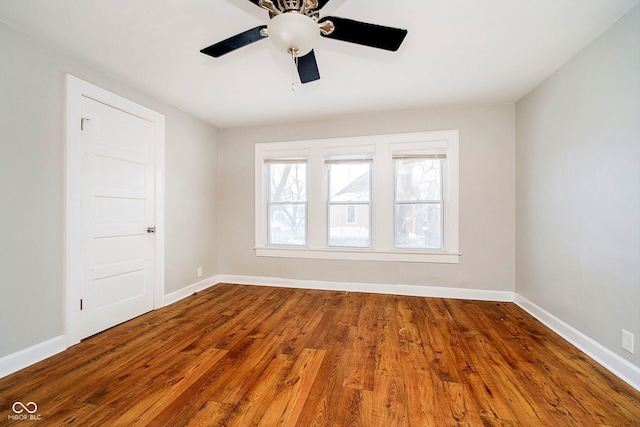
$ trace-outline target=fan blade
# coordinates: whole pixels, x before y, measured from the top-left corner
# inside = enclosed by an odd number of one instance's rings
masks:
[[[258,6],[259,6],[259,0],[248,0],[251,2]]]
[[[261,34],[261,30],[266,28],[266,25],[262,25],[238,34],[201,50],[200,52],[215,57],[219,57],[225,54],[250,44],[265,38]]]
[[[308,54],[301,57],[297,58],[297,63],[298,73],[302,84],[321,79],[320,78],[319,72],[314,52],[312,49]]]
[[[336,17],[324,17],[319,21],[320,23],[329,20],[335,24],[335,30],[329,35],[321,34],[325,37],[368,46],[393,51],[397,51],[402,43],[407,34],[407,30],[371,24],[344,18]]]

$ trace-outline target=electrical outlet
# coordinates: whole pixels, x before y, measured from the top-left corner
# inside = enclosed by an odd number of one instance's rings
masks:
[[[635,352],[634,351],[634,335],[631,333],[623,329],[622,332],[622,348],[627,351],[631,353]]]
[[[197,270],[197,277],[202,277],[202,267],[198,267]]]

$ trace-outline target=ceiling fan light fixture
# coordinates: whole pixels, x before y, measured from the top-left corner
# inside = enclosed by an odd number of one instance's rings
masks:
[[[268,24],[268,36],[279,50],[289,53],[295,50],[298,57],[304,56],[310,52],[320,35],[320,30],[315,20],[307,16],[296,11],[290,11],[273,17]]]
[[[269,37],[278,50],[291,56],[293,80],[294,84],[296,71],[302,84],[321,79],[314,51],[314,45],[320,37],[391,51],[397,51],[407,34],[407,30],[398,28],[389,27],[333,16],[320,17],[320,10],[331,0],[248,0],[269,13],[269,22],[265,25],[260,25],[223,40],[200,51],[205,54],[216,58]]]

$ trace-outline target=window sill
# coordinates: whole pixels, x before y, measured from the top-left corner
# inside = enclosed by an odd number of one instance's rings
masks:
[[[351,260],[384,261],[426,263],[434,263],[455,264],[459,263],[460,253],[446,252],[393,251],[375,251],[364,249],[365,250],[332,249],[317,250],[305,248],[277,247],[255,247],[256,256],[261,257],[295,258],[310,259]]]

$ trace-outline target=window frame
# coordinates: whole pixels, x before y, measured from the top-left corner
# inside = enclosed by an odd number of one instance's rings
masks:
[[[430,263],[459,263],[459,134],[458,130],[441,131],[296,141],[255,143],[255,256],[322,259],[394,261]],[[447,158],[443,174],[443,198],[446,202],[443,214],[443,250],[395,248],[395,174],[393,157],[402,154],[445,154]],[[370,248],[329,246],[329,224],[328,181],[325,168],[325,160],[333,156],[372,154],[370,212]],[[296,158],[307,158],[307,215],[306,219],[307,235],[307,246],[294,246],[268,245],[267,226],[267,178],[264,165],[265,160]]]

